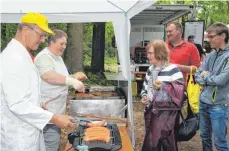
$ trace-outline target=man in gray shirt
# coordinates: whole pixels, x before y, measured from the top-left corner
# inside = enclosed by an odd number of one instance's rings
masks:
[[[200,95],[199,113],[200,115],[200,135],[202,139],[203,151],[212,151],[212,138],[214,138],[214,142],[215,146],[218,151],[227,151],[229,150],[226,137],[227,133],[228,110],[229,100],[229,62],[228,64],[229,58],[229,46],[227,45],[229,37],[228,29],[227,26],[221,23],[216,23],[212,25],[207,29],[208,36],[207,34],[211,47],[216,49],[216,51],[211,52],[206,58],[198,70],[195,75],[195,81],[204,87]]]

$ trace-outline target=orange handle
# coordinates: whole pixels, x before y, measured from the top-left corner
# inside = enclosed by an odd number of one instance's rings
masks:
[[[133,74],[138,74],[145,75],[147,73],[145,72],[136,72]]]

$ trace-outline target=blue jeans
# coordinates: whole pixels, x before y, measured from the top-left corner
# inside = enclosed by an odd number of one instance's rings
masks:
[[[228,104],[212,105],[201,102],[200,103],[199,107],[200,121],[200,135],[202,139],[203,151],[212,151],[212,134],[214,139],[214,144],[217,150],[220,151],[229,151],[227,142],[226,133],[227,135],[227,130],[228,110]]]

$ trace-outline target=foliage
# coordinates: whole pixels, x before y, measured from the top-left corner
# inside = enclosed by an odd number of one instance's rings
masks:
[[[226,24],[229,24],[229,15],[228,17],[229,9],[229,1],[223,0],[214,1],[200,0],[161,0],[156,3],[158,4],[179,4],[194,5],[196,6],[197,16],[197,20],[204,20],[205,22],[205,28],[206,28],[210,25],[216,22],[222,22]]]
[[[0,49],[3,50],[7,45],[9,41],[13,38],[16,33],[16,31],[18,24],[3,24],[2,22],[1,27],[1,47]]]
[[[84,84],[89,85],[99,85],[106,86],[113,85],[117,85],[117,82],[116,81],[112,81],[106,80],[106,79],[103,73],[97,72],[99,73],[93,73],[90,72],[86,73],[88,77],[88,80],[84,81]]]
[[[1,50],[3,50],[11,39],[15,36],[18,24],[12,24],[14,23],[9,24],[5,23],[1,23]],[[67,24],[60,23],[58,24],[49,24],[50,28],[53,29],[60,29],[66,31],[67,29]],[[34,56],[45,47],[47,46],[47,42],[45,43],[44,43],[39,46],[38,51],[32,51],[32,53]]]
[[[92,43],[93,27],[93,23],[85,23],[84,26],[84,59],[83,57],[84,66],[85,66],[89,67],[91,64],[92,48]]]
[[[116,72],[117,73],[118,72],[117,57],[109,57],[111,58],[107,57],[106,56],[105,63],[105,71],[108,72]]]
[[[222,22],[226,24],[229,24],[229,15],[228,17],[229,9],[229,1],[198,1],[197,6],[198,8],[199,6],[199,13],[197,15],[198,18],[202,20],[205,20],[205,27],[207,27],[212,24],[216,22]]]
[[[105,30],[106,28],[105,35],[105,71],[111,71],[116,72],[117,70],[115,66],[117,66],[117,59],[115,55],[115,50],[112,46],[111,41],[112,43],[112,38],[114,35],[114,31],[112,22],[107,22],[106,25]],[[84,57],[83,62],[84,60],[84,66],[89,67],[91,64],[92,46],[92,42],[93,26],[94,23],[85,23],[84,26]],[[112,66],[110,62],[114,63],[112,64]],[[110,67],[113,66],[115,67]]]
[[[52,30],[56,29],[60,29],[66,32],[67,32],[67,24],[65,23],[57,23],[59,24],[50,23],[49,26]]]
[[[170,5],[177,4],[184,4],[189,5],[193,3],[193,0],[161,0],[157,1],[157,4],[163,4],[167,5],[172,4]]]
[[[112,22],[107,22],[106,25],[105,40],[105,56],[108,57],[115,57],[115,50],[112,46],[112,38],[114,35],[114,30]]]
[[[111,40],[114,35],[114,33],[113,26],[111,22],[107,22],[109,23],[106,23],[105,42],[105,71],[108,71],[117,72],[117,59],[114,52],[116,52],[115,51],[111,44]],[[84,59],[83,57],[84,66],[85,66],[89,67],[91,64],[92,44],[93,24],[94,23],[85,23],[84,26]],[[18,24],[14,24],[10,23],[11,24],[2,23],[1,26],[1,50],[3,50],[11,39],[15,36],[17,27]],[[66,32],[67,30],[67,24],[63,23],[60,23],[56,24],[49,24],[49,25],[52,30],[55,29],[60,29]],[[34,56],[38,53],[44,48],[48,45],[46,41],[45,43],[41,44],[38,49],[37,51],[33,51],[31,52]]]

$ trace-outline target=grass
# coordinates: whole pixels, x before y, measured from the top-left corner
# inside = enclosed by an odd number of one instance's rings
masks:
[[[117,73],[118,71],[117,57],[107,58],[109,57],[105,58],[105,64],[104,69],[105,67],[105,72],[112,72]]]

